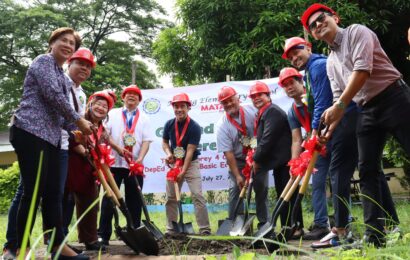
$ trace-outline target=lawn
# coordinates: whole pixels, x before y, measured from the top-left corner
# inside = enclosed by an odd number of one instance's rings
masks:
[[[318,253],[309,252],[310,256],[317,258],[351,259],[410,259],[410,205],[405,201],[401,201],[396,204],[397,209],[401,223],[400,226],[404,235],[403,239],[399,239],[396,237],[390,239],[391,244],[388,245],[387,248],[382,249],[366,248],[363,250],[351,250],[345,251],[333,249],[323,250]],[[362,210],[361,206],[356,205],[352,207],[352,215],[358,219],[352,226],[355,231],[359,234],[363,231]],[[216,233],[218,220],[226,218],[227,214],[226,212],[214,212],[209,214],[212,231]],[[150,215],[155,224],[165,232],[165,213],[157,212]],[[311,223],[313,216],[312,212],[310,210],[310,206],[308,201],[303,202],[304,212],[304,219],[306,228]],[[2,245],[5,241],[5,237],[7,221],[7,215],[0,215],[0,242]],[[41,236],[41,214],[38,214],[32,236],[32,239]],[[186,214],[185,218],[185,222],[192,222],[196,231],[198,230],[195,219],[194,214]],[[75,231],[69,236],[69,241],[76,241],[77,235]],[[121,221],[122,225],[126,222],[122,217]],[[329,212],[333,212],[331,208]]]

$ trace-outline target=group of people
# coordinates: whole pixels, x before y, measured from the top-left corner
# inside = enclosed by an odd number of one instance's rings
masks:
[[[317,40],[325,41],[331,50],[329,56],[312,53],[311,44],[299,36],[285,40],[283,57],[293,65],[280,70],[279,84],[294,101],[287,114],[271,101],[269,87],[258,80],[248,91],[253,105],[241,105],[236,90],[228,85],[219,90],[218,99],[225,112],[217,124],[217,150],[224,153],[229,167],[230,184],[229,191],[229,218],[234,218],[234,206],[241,190],[251,175],[255,196],[258,228],[269,221],[268,194],[268,171],[273,170],[276,191],[279,197],[290,178],[288,161],[301,155],[303,139],[318,135],[320,121],[324,122],[330,130],[319,139],[327,148],[327,155],[321,155],[316,163],[317,172],[312,176],[312,201],[314,212],[314,221],[309,232],[304,234],[302,211],[297,212],[297,221],[302,224],[292,237],[320,241],[312,243],[312,247],[327,247],[351,242],[349,227],[350,180],[357,165],[359,170],[366,231],[362,242],[382,246],[385,242],[387,219],[397,226],[399,221],[381,165],[382,151],[388,134],[393,135],[402,145],[405,151],[410,155],[410,118],[410,89],[383,50],[376,35],[364,26],[355,24],[345,28],[338,27],[340,19],[335,11],[323,4],[313,4],[303,14],[301,20],[303,27]],[[105,90],[96,92],[87,99],[80,85],[88,79],[96,63],[91,51],[81,47],[81,37],[73,29],[65,27],[53,31],[48,42],[49,48],[46,54],[40,55],[33,61],[26,75],[21,102],[12,119],[10,131],[10,141],[16,151],[20,168],[20,183],[10,208],[3,259],[13,259],[22,246],[31,202],[34,196],[36,210],[41,199],[44,232],[53,230],[54,234],[46,233],[45,238],[53,255],[66,237],[75,204],[77,217],[81,216],[98,197],[99,190],[90,158],[90,147],[70,133],[78,129],[91,143],[111,145],[115,162],[110,167],[118,186],[124,183],[126,204],[131,214],[134,226],[139,227],[141,220],[141,207],[136,184],[143,185],[143,173],[130,177],[130,160],[141,166],[153,140],[149,118],[139,111],[138,106],[143,97],[140,89],[135,84],[124,88],[121,94],[123,107],[113,108],[118,99],[113,91]],[[165,123],[162,139],[165,162],[170,168],[166,184],[167,233],[174,232],[172,222],[178,222],[176,191],[186,181],[191,192],[200,234],[211,235],[210,224],[202,187],[198,156],[201,131],[199,124],[187,114],[193,105],[186,92],[173,96],[171,103],[175,116]],[[113,209],[109,199],[103,198],[100,221],[97,229],[98,206],[94,206],[78,224],[79,241],[89,250],[103,250],[111,238]],[[330,229],[326,201],[326,178],[330,176],[336,226]],[[87,259],[90,258],[70,246],[64,245],[58,259]],[[280,214],[282,226],[289,225],[289,214],[294,206],[294,195],[289,207]],[[62,67],[66,63],[68,67],[66,74]],[[35,197],[35,186],[39,191]],[[298,71],[304,69],[304,76]],[[29,228],[30,234],[34,223]]]
[[[260,227],[266,222],[267,214],[266,198],[267,190],[267,171],[273,169],[278,197],[289,178],[289,169],[286,162],[299,156],[302,152],[303,132],[306,138],[318,135],[320,121],[329,126],[329,130],[320,140],[327,148],[327,155],[320,155],[315,166],[317,172],[312,175],[312,204],[314,212],[314,220],[309,232],[305,234],[303,229],[296,230],[292,237],[316,241],[311,244],[314,249],[352,243],[371,243],[378,247],[385,245],[385,233],[398,231],[399,220],[381,164],[382,152],[388,134],[393,135],[410,155],[409,129],[410,121],[406,115],[410,111],[410,89],[384,52],[376,35],[369,29],[362,25],[354,24],[344,29],[338,26],[340,19],[336,12],[327,6],[320,4],[313,4],[302,15],[301,22],[306,31],[317,40],[325,41],[329,45],[330,53],[328,57],[320,54],[312,53],[311,44],[301,37],[292,37],[285,40],[282,58],[290,61],[293,67],[286,67],[280,71],[279,84],[294,102],[287,115],[288,124],[284,125],[284,117],[279,108],[273,105],[265,111],[261,100],[269,101],[269,89],[260,82],[251,87],[249,95],[255,107],[241,105],[234,89],[226,86],[220,90],[218,98],[226,113],[218,123],[217,134],[218,151],[225,153],[230,171],[230,181],[229,198],[230,202],[229,217],[233,218],[233,209],[241,188],[245,184],[243,170],[247,161],[248,138],[257,138],[257,146],[253,156],[255,175],[256,212]],[[350,181],[357,166],[359,171],[366,231],[362,240],[354,241],[348,225],[352,218],[349,211],[350,205]],[[326,200],[326,178],[330,178],[335,220],[334,227],[330,228]],[[290,220],[285,216],[281,216],[282,225]],[[298,222],[303,224],[302,214],[297,213]],[[304,70],[304,75],[297,70]],[[253,94],[258,92],[258,98]]]

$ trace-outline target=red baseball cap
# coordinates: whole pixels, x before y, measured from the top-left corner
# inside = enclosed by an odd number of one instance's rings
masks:
[[[329,7],[322,4],[314,3],[316,4],[312,4],[308,9],[306,9],[301,18],[301,22],[305,29],[310,33],[308,21],[311,15],[320,10],[326,11],[333,14],[333,15],[337,15],[337,14],[334,10]]]

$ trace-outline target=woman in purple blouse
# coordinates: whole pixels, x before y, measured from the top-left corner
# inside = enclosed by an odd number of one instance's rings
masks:
[[[68,97],[70,86],[70,82],[64,74],[62,66],[81,45],[81,38],[73,29],[64,27],[52,32],[48,42],[49,46],[48,53],[36,57],[29,68],[24,82],[22,99],[18,108],[15,113],[10,131],[10,141],[16,151],[20,169],[20,175],[23,186],[23,193],[17,215],[17,239],[18,247],[21,247],[36,180],[39,163],[40,153],[43,152],[43,159],[39,179],[39,188],[34,209],[38,208],[39,199],[42,198],[42,213],[44,225],[55,230],[55,237],[53,243],[53,251],[57,249],[64,239],[62,224],[62,214],[60,206],[63,192],[59,186],[61,176],[59,169],[59,153],[61,138],[61,129],[63,128],[69,131],[73,130],[77,127],[85,134],[90,134],[92,131],[90,122],[80,117],[70,106]],[[64,246],[59,259],[89,259],[86,255],[77,254],[67,246]],[[30,233],[34,224],[31,224]]]

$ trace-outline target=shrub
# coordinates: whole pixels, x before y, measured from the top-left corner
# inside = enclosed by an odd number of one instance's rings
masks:
[[[7,213],[8,210],[11,202],[15,194],[19,181],[19,167],[17,162],[14,162],[13,165],[6,169],[0,169],[0,214],[3,213]]]

